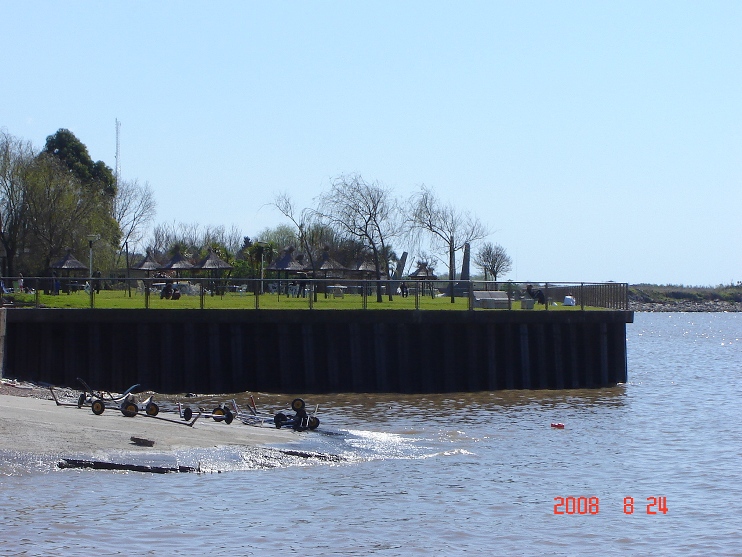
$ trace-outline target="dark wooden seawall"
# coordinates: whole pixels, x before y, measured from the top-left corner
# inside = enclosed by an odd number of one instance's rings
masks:
[[[249,391],[307,393],[346,392],[389,392],[416,393],[519,389],[554,389],[610,386],[627,381],[626,324],[634,321],[630,311],[416,311],[168,310],[105,310],[19,309],[5,311],[4,376],[73,387],[80,376],[96,387],[120,391],[138,382],[146,389],[163,393],[194,392],[221,393]]]

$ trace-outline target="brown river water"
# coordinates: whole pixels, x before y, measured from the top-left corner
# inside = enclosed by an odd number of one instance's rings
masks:
[[[33,555],[465,555],[742,555],[742,314],[706,313],[638,313],[627,329],[630,383],[607,390],[513,391],[435,395],[304,395],[309,405],[319,405],[320,426],[315,432],[297,432],[289,454],[273,448],[184,451],[171,457],[177,464],[199,465],[205,473],[163,474],[56,469],[54,461],[0,453],[0,556]],[[280,395],[257,393],[257,405],[270,414],[287,407],[295,393]],[[236,422],[227,427],[250,427]]]

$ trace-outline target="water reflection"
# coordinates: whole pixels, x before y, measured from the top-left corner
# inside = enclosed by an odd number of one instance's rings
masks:
[[[596,407],[620,407],[626,404],[626,386],[620,385],[612,388],[592,389],[527,391],[521,390],[467,393],[425,394],[416,395],[402,394],[354,394],[350,393],[326,394],[297,393],[290,395],[266,393],[233,393],[186,398],[171,395],[162,397],[164,409],[171,409],[173,404],[179,401],[193,407],[201,406],[208,409],[234,399],[241,408],[246,409],[254,399],[259,411],[271,415],[289,410],[291,401],[296,397],[303,398],[311,408],[318,406],[320,415],[343,417],[343,422],[359,420],[368,423],[384,424],[405,422],[412,420],[427,420],[453,415],[459,420],[478,419],[484,414],[496,412],[510,412],[526,409],[561,409],[570,408],[586,410]]]

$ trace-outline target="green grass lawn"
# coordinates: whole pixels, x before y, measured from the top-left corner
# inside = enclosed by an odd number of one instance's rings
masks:
[[[363,297],[359,294],[349,294],[337,299],[320,293],[311,308],[309,298],[295,298],[274,294],[263,294],[258,297],[260,309],[314,309],[314,310],[363,309]],[[102,291],[94,296],[94,307],[101,309],[145,309],[145,295],[132,291],[131,296],[125,289],[124,290]],[[204,295],[204,309],[256,309],[256,297],[250,292],[242,294],[232,292],[222,295]],[[39,303],[42,307],[59,308],[90,308],[90,296],[83,291],[68,294],[50,295],[39,293]],[[178,300],[160,299],[159,294],[152,294],[149,299],[149,309],[201,309],[200,296],[184,295]],[[450,297],[435,297],[426,296],[419,299],[420,310],[468,310],[468,298],[458,297],[451,303]],[[384,295],[381,303],[377,302],[375,296],[368,296],[367,301],[367,309],[380,310],[415,310],[415,298],[396,296],[391,301]],[[15,294],[9,297],[18,305],[32,308],[36,301],[36,294]],[[580,306],[570,307],[560,305],[550,306],[549,310],[571,311],[580,310]],[[520,310],[520,302],[513,302],[513,309]],[[544,306],[535,305],[535,311],[543,310]]]

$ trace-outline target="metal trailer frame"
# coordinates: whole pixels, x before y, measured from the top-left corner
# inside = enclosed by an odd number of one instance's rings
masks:
[[[109,391],[95,390],[90,387],[82,378],[78,377],[77,381],[81,383],[85,389],[78,399],[78,408],[89,402],[94,413],[101,414],[105,409],[105,403],[118,405],[120,411],[127,417],[134,417],[140,410],[149,416],[156,416],[159,412],[159,406],[153,400],[152,396],[148,397],[139,407],[133,393],[142,384],[136,384],[130,387],[123,393],[119,396],[115,396]],[[97,404],[96,401],[102,401]]]
[[[235,417],[234,413],[227,407],[225,403],[222,403],[211,412],[207,412],[204,408],[198,407],[198,414],[206,418],[211,418],[215,421],[220,422],[230,425]],[[193,411],[189,406],[185,406],[178,402],[177,403],[178,413],[180,418],[187,421],[192,419]]]
[[[319,405],[307,414],[305,400],[296,397],[291,404],[291,409],[297,414],[290,416],[282,411],[274,415],[262,414],[258,411],[253,396],[250,395],[249,413],[239,407],[234,398],[229,401],[233,410],[228,409],[227,403],[222,403],[210,413],[199,407],[204,417],[210,417],[216,421],[223,421],[229,425],[236,418],[246,425],[261,427],[268,425],[278,428],[290,427],[297,431],[315,430],[321,422],[317,416]],[[178,413],[182,419],[187,420],[192,416],[192,410],[178,402]]]
[[[101,415],[105,410],[108,404],[112,404],[127,417],[133,417],[142,412],[142,416],[191,427],[203,415],[201,410],[194,417],[190,417],[186,422],[159,416],[159,406],[153,402],[151,395],[139,406],[134,399],[132,391],[139,387],[139,384],[132,386],[119,396],[115,396],[107,391],[93,391],[83,380],[78,378],[87,390],[78,397],[77,402],[65,402],[59,399],[52,385],[48,387],[57,406],[67,406],[81,408],[89,405],[94,414]]]
[[[260,414],[257,410],[253,396],[250,394],[250,400],[251,404],[248,405],[249,413],[242,411],[234,399],[230,400],[234,410],[235,417],[244,423],[242,424],[262,427],[266,425],[275,426],[274,417],[266,414]]]

